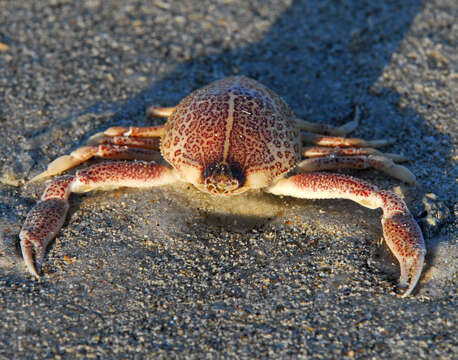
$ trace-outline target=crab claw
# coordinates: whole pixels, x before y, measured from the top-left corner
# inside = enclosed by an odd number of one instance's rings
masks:
[[[29,272],[34,276],[38,278],[40,277],[39,273],[35,264],[35,260],[37,264],[40,263],[43,258],[44,254],[43,246],[39,242],[35,242],[28,239],[26,235],[21,236],[21,249],[24,261]],[[37,255],[34,260],[34,246],[37,250]]]
[[[23,226],[19,235],[21,248],[24,260],[29,271],[33,276],[40,277],[35,265],[40,263],[44,256],[45,251],[48,244],[56,235],[62,226],[64,222],[69,206],[68,200],[71,190],[71,186],[75,178],[74,176],[66,175],[55,179],[48,185],[43,194],[40,201],[36,204],[28,214]]]
[[[406,297],[411,294],[417,283],[421,275],[423,267],[425,254],[427,252],[423,249],[417,249],[413,256],[408,257],[404,258],[400,265],[401,274],[400,278],[399,283],[401,287],[407,287],[402,297]],[[410,277],[410,282],[408,281]]]
[[[422,271],[426,252],[424,240],[420,229],[410,213],[402,212],[392,214],[388,217],[383,217],[382,221],[384,238],[393,253],[400,263],[400,276],[399,283],[401,287],[407,287],[402,297],[406,297],[411,294],[420,278]]]
[[[19,235],[21,248],[25,263],[30,273],[39,278],[39,274],[36,265],[40,264],[44,256],[45,251],[48,244],[55,236],[64,223],[65,217],[69,206],[67,199],[47,199],[37,203],[36,205],[29,213]]]

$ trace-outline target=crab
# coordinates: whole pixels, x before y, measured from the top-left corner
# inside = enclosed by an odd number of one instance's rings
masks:
[[[145,127],[112,127],[89,138],[87,145],[77,149],[69,155],[61,156],[49,164],[48,169],[31,180],[34,181],[57,175],[94,157],[115,159],[124,161],[102,162],[80,170],[73,175],[61,175],[50,182],[39,201],[29,213],[19,235],[21,248],[26,267],[32,275],[39,277],[38,266],[43,259],[47,245],[57,234],[64,222],[69,206],[69,194],[98,190],[108,190],[121,187],[148,188],[179,182],[185,182],[210,195],[223,197],[237,195],[256,188],[271,194],[308,199],[350,199],[369,209],[382,208],[382,220],[383,236],[388,246],[400,264],[400,286],[406,289],[402,296],[408,296],[414,289],[421,275],[426,251],[423,237],[419,227],[402,199],[393,192],[382,190],[362,180],[338,173],[330,173],[323,170],[375,168],[412,185],[416,183],[415,176],[405,167],[394,162],[405,160],[401,155],[382,153],[374,148],[390,144],[390,139],[368,141],[358,138],[344,137],[358,126],[359,111],[356,106],[353,120],[339,127],[311,123],[296,117],[290,107],[275,93],[255,80],[242,76],[233,76],[212,83],[191,93],[175,107],[150,107],[147,111],[148,116],[169,118],[164,125]],[[311,145],[303,149],[303,143]]]

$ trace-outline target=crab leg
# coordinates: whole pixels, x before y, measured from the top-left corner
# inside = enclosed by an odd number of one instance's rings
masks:
[[[35,276],[40,277],[34,262],[34,249],[35,251],[35,263],[41,263],[47,245],[56,235],[63,224],[69,207],[68,200],[70,193],[86,192],[97,189],[106,190],[122,187],[146,188],[173,183],[178,180],[174,172],[171,168],[151,162],[136,161],[134,162],[124,162],[102,163],[94,165],[86,169],[78,171],[75,175],[66,175],[53,180],[45,190],[40,200],[29,213],[19,235],[22,253],[29,272]]]
[[[372,148],[345,148],[335,147],[337,148],[322,147],[316,146],[318,147],[308,147],[304,149],[303,155],[306,157],[312,158],[328,156],[347,156],[370,155],[376,155],[383,156],[389,158],[394,161],[403,162],[408,160],[405,156],[397,154],[389,153],[384,153]]]
[[[356,107],[354,116],[353,120],[339,127],[333,127],[327,124],[320,124],[309,122],[299,118],[296,118],[296,122],[299,129],[314,133],[323,135],[344,136],[353,131],[358,127],[359,122],[360,112],[358,107]]]
[[[131,148],[127,146],[114,145],[110,144],[100,144],[80,147],[68,155],[61,156],[50,163],[45,171],[39,174],[29,181],[32,182],[51,176],[59,174],[84,162],[94,157],[130,160],[160,160],[161,158],[160,154],[156,151],[143,148]]]
[[[159,126],[145,127],[134,127],[136,126],[124,127],[118,126],[109,128],[103,132],[95,134],[89,140],[89,141],[94,138],[101,135],[113,137],[115,136],[138,137],[162,137],[165,131],[164,125],[157,125]]]
[[[105,158],[128,159],[151,160],[157,160],[159,156],[144,150],[134,149],[130,150],[126,147],[131,147],[158,150],[160,145],[160,138],[164,133],[165,129],[163,125],[158,126],[146,127],[112,127],[100,133],[93,135],[88,141],[88,146],[84,146],[77,149],[69,155],[65,155],[58,158],[53,161],[48,165],[47,170],[34,177],[31,181],[36,181],[54,175],[59,174],[86,161],[95,156]]]
[[[93,136],[88,140],[87,145],[110,144],[126,146],[139,148],[152,149],[158,151],[160,148],[160,138],[156,137],[139,137],[117,136],[107,136],[102,134],[98,134],[95,136]]]
[[[146,112],[149,117],[168,117],[172,114],[176,107],[160,107],[152,106],[148,108]]]
[[[382,208],[383,212],[382,221],[383,233],[385,241],[400,264],[400,286],[408,286],[402,297],[406,297],[412,292],[420,277],[422,271],[426,250],[422,234],[419,227],[402,199],[392,192],[382,190],[361,180],[348,176],[326,173],[305,173],[282,179],[266,191],[278,195],[292,196],[297,198],[318,199],[342,198],[351,200],[371,209]]]
[[[159,138],[164,135],[165,129],[163,125],[147,127],[122,127],[118,126],[109,128],[102,132],[97,133],[89,138],[87,143],[91,145],[103,143],[109,143],[132,146],[150,148],[159,148]]]
[[[345,169],[360,169],[375,168],[393,177],[401,180],[412,185],[417,185],[416,178],[406,167],[396,164],[390,159],[384,156],[372,155],[366,156],[329,156],[318,158],[313,158],[304,160],[297,165],[298,169],[307,172],[326,170]]]
[[[384,146],[393,143],[394,139],[390,138],[386,139],[372,140],[369,141],[358,138],[354,138],[334,137],[326,136],[310,133],[302,133],[302,141],[308,144],[323,146],[332,147],[367,147],[376,148]]]

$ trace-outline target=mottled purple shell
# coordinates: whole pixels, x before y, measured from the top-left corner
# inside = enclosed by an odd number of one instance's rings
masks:
[[[185,180],[199,187],[202,183],[204,171],[210,167],[222,163],[240,170],[245,178],[243,186],[237,193],[252,188],[259,188],[267,186],[275,179],[291,170],[300,158],[301,147],[300,134],[295,121],[295,116],[290,108],[281,98],[266,87],[254,80],[241,76],[236,76],[217,81],[192,93],[181,101],[169,118],[165,126],[165,133],[161,142],[162,155],[180,174]]]

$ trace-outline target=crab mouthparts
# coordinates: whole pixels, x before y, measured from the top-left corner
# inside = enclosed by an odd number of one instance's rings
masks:
[[[230,195],[236,193],[243,185],[245,181],[245,177],[241,168],[236,165],[229,165],[225,163],[217,163],[207,167],[203,173],[204,186],[207,191],[213,195]]]

